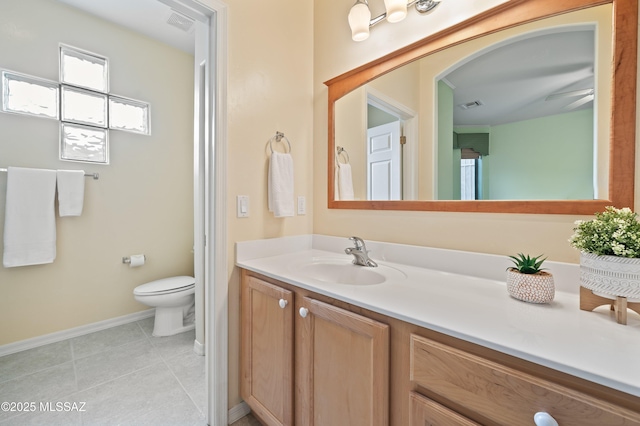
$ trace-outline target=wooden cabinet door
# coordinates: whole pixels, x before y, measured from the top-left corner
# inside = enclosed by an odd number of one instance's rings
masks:
[[[293,322],[294,298],[292,292],[243,273],[241,307],[242,347],[241,352],[241,396],[259,418],[268,425],[293,425]]]
[[[352,426],[387,426],[389,418],[389,329],[387,325],[319,301],[306,297],[297,299],[296,338],[296,381],[298,396],[296,400],[296,425],[303,426],[347,425]]]
[[[441,405],[415,392],[410,392],[410,426],[480,426],[480,425]]]

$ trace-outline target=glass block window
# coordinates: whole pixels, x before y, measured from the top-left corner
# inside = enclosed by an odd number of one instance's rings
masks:
[[[94,127],[67,123],[61,123],[60,152],[61,159],[75,161],[108,164],[109,160],[108,149],[108,130]]]
[[[60,120],[60,160],[109,164],[109,130],[124,131],[146,135],[150,135],[150,105],[145,102],[114,95],[109,93],[109,62],[107,58],[79,49],[61,44],[59,59],[60,81],[54,82],[5,70],[1,72],[2,86],[0,111],[51,118]]]
[[[61,90],[62,99],[61,106],[61,120],[64,122],[70,122],[107,128],[107,96],[108,95],[62,85]]]
[[[60,81],[64,84],[68,84],[89,89],[100,92],[106,93],[109,91],[108,66],[108,59],[68,46],[60,45]]]
[[[8,71],[2,71],[2,111],[58,119],[59,117],[59,84],[54,82]]]
[[[116,129],[146,134],[150,134],[149,113],[150,107],[148,103],[141,102],[111,95],[109,98],[109,128]]]

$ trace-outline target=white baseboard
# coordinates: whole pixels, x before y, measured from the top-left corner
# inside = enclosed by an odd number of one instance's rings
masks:
[[[228,424],[231,424],[235,422],[250,413],[251,411],[248,405],[244,401],[239,404],[231,408],[228,412]]]
[[[109,328],[137,321],[143,319],[154,316],[156,310],[152,308],[147,310],[85,325],[44,335],[0,346],[0,357],[3,356],[49,344],[99,331]]]
[[[195,354],[200,356],[204,356],[205,354],[205,346],[196,339],[195,341],[194,339],[194,347],[193,349]]]

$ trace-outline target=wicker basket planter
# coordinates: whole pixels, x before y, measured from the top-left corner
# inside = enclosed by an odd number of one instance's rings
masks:
[[[580,278],[581,286],[593,291],[594,294],[613,299],[617,297],[624,297],[630,299],[629,301],[640,301],[640,259],[603,255],[598,255],[582,252],[580,259]]]
[[[510,295],[516,299],[531,303],[536,303],[540,304],[549,303],[554,299],[555,293],[555,288],[553,275],[547,272],[542,271],[535,274],[525,274],[520,272],[514,268],[509,268],[507,271],[507,290]]]

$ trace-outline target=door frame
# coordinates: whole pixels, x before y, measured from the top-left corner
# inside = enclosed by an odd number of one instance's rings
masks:
[[[418,184],[419,136],[419,126],[418,113],[376,89],[366,86],[366,103],[397,117],[401,122],[401,130],[406,138],[407,142],[402,148],[402,200],[418,200]],[[367,111],[366,104],[364,110]]]
[[[227,216],[226,212],[227,198],[227,147],[228,143],[227,114],[228,23],[228,15],[227,4],[220,0],[202,0],[197,2],[211,9],[213,13],[210,17],[209,70],[210,113],[208,115],[208,141],[205,162],[205,204],[204,233],[207,242],[204,247],[205,263],[205,333],[207,392],[207,408],[206,419],[208,424],[214,426],[226,426],[228,418],[228,283]]]
[[[204,108],[204,113],[194,117],[194,253],[196,274],[204,275],[201,281],[204,288],[204,340],[207,404],[205,416],[208,424],[214,426],[226,426],[228,422],[228,288],[227,217],[226,213],[227,195],[226,185],[227,173],[227,80],[228,58],[228,15],[227,4],[220,0],[158,0],[195,19],[199,15],[208,17],[208,41],[201,64],[195,64],[194,76],[198,76],[198,70],[202,65],[205,70],[202,81],[205,87],[205,101],[195,108]],[[204,116],[206,119],[201,138],[197,120],[198,116]],[[201,343],[196,340],[194,348]]]

